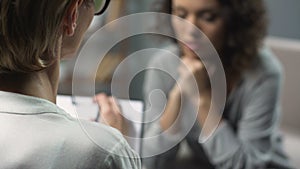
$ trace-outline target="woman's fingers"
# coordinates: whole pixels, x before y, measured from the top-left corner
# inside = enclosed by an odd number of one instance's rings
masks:
[[[119,115],[121,115],[121,109],[117,101],[114,97],[110,97],[109,100],[114,111],[116,113]]]
[[[180,84],[183,91],[183,92],[190,95],[191,94],[196,94],[199,92],[207,90],[209,86],[209,80],[208,75],[206,71],[206,69],[204,65],[200,60],[186,57],[182,57],[182,64],[180,65],[178,70],[179,74],[179,86]],[[196,82],[196,84],[194,83],[192,82]],[[198,92],[195,91],[198,90]]]
[[[96,95],[96,101],[100,107],[102,113],[103,112],[109,112],[111,108],[111,104],[109,98],[110,97],[108,97],[104,94],[101,93],[101,94]]]
[[[112,97],[110,97],[111,104],[113,109],[115,110],[113,111],[117,114],[115,114],[118,119],[120,119],[121,123],[120,126],[122,134],[127,135],[128,127],[126,121],[122,115],[122,111],[121,107],[118,102],[116,98]]]
[[[117,129],[123,133],[123,117],[122,117],[120,108],[115,99],[104,94],[99,94],[95,96],[95,99],[99,106],[100,112],[100,120],[101,122]]]

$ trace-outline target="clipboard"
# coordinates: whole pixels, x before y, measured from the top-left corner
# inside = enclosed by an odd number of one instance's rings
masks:
[[[133,150],[134,150],[141,155],[142,140],[143,132],[143,123],[144,117],[143,106],[143,102],[138,100],[131,100],[117,99],[118,102],[122,111],[122,114],[128,127],[128,132],[126,136],[124,136]],[[93,98],[85,96],[77,96],[61,95],[57,95],[57,105],[71,115],[72,117],[80,119],[87,120],[92,122],[99,118],[100,114],[99,109],[97,103],[93,103]]]

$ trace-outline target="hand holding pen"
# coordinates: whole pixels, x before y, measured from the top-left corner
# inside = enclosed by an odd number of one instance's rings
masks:
[[[123,134],[125,134],[127,130],[126,131],[127,128],[122,115],[121,109],[117,102],[117,100],[113,97],[105,95],[107,94],[99,93],[101,94],[97,94],[94,98],[94,100],[99,106],[99,112],[102,111],[100,112],[102,113],[98,113],[98,117],[96,120],[97,122],[100,117],[100,122],[101,122],[112,127],[117,129]]]

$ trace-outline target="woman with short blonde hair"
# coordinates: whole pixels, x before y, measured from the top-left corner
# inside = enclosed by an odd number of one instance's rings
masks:
[[[53,168],[83,169],[98,168],[114,168],[118,169],[125,168],[140,168],[140,162],[138,156],[129,146],[119,131],[102,124],[78,120],[73,118],[63,110],[56,106],[56,99],[58,84],[60,59],[63,58],[62,53],[74,55],[80,44],[84,34],[91,22],[94,14],[102,14],[110,0],[10,0],[0,0],[0,130],[0,151],[0,169],[19,169],[28,168],[32,169]]]

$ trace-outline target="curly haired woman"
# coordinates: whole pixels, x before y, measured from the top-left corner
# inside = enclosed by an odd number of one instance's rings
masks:
[[[199,142],[199,135],[207,117],[211,102],[211,89],[208,76],[202,62],[194,51],[201,50],[202,38],[198,36],[195,28],[183,26],[170,18],[169,26],[177,37],[182,39],[187,43],[175,42],[168,50],[179,55],[182,62],[192,71],[190,75],[194,77],[201,95],[199,107],[195,124],[184,138],[187,144],[191,148],[193,161],[182,168],[191,168],[191,163],[194,167],[229,169],[279,168],[290,168],[288,160],[282,149],[282,142],[278,131],[280,115],[280,91],[282,80],[282,73],[281,66],[271,52],[261,44],[266,33],[266,14],[263,0],[165,0],[161,8],[163,12],[177,16],[186,20],[194,25],[204,33],[218,53],[225,71],[227,95],[225,107],[221,120],[211,137],[204,143]],[[146,129],[146,137],[156,136],[172,127],[180,116],[181,106],[181,94],[185,95],[185,90],[180,90],[180,82],[186,81],[186,75],[180,68],[182,64],[177,62],[166,54],[161,54],[153,59],[150,65],[157,68],[163,67],[168,72],[177,72],[175,80],[155,70],[149,70],[146,74],[144,93],[146,105],[146,110],[150,110],[148,114],[156,113],[155,110],[163,110],[162,114]],[[174,163],[180,147],[180,143],[173,148],[162,154],[146,159],[145,163],[148,169],[159,168],[178,167],[178,163]],[[157,101],[150,101],[150,93],[157,89],[163,91],[167,97],[167,104],[162,104]],[[145,144],[143,152],[156,148],[162,148],[158,145],[149,145]],[[172,137],[160,138],[160,145]]]

